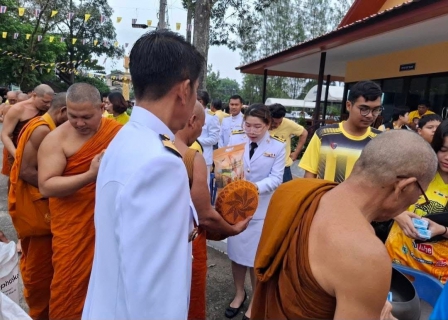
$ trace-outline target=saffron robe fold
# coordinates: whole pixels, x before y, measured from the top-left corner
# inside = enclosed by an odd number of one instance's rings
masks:
[[[44,116],[33,119],[27,123],[19,134],[15,160],[11,169],[10,176],[10,187],[8,199],[8,208],[14,225],[22,244],[22,253],[20,263],[20,269],[24,285],[24,296],[29,308],[29,314],[32,319],[49,319],[49,312],[50,287],[53,275],[52,256],[52,238],[50,228],[50,221],[49,214],[48,199],[42,197],[37,188],[29,184],[19,177],[22,163],[24,149],[36,128],[43,125],[47,126],[53,131],[56,127],[50,115],[46,114]]]
[[[324,291],[314,278],[309,262],[308,249],[310,228],[321,198],[325,193],[334,187],[337,183],[316,179],[297,179],[281,185],[273,195],[267,213],[255,260],[255,271],[258,281],[255,291],[251,318],[256,320],[265,319],[329,319],[334,317],[336,305],[336,299]]]
[[[95,189],[96,183],[90,183],[71,195],[60,198],[50,198],[51,230],[53,237],[53,260],[54,274],[51,286],[50,311],[50,319],[80,319],[85,301],[93,260],[95,235],[94,222]],[[103,118],[99,131],[84,144],[75,154],[68,158],[63,176],[77,175],[88,171],[94,156],[102,152],[108,145],[122,126],[114,120]]]

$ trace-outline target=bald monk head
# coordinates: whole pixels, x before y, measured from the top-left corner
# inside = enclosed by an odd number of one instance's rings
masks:
[[[193,113],[189,119],[185,127],[181,130],[176,133],[176,137],[180,137],[181,140],[184,141],[187,146],[191,146],[201,134],[203,126],[205,122],[205,113],[203,108],[200,102],[196,101],[193,111]]]
[[[67,121],[67,105],[66,107],[67,96],[66,92],[62,92],[55,95],[51,104],[50,108],[48,112],[55,123],[57,127],[58,126]]]
[[[21,92],[19,92],[17,96],[17,102],[21,102],[29,99],[30,97],[29,98],[28,94]]]
[[[67,94],[67,109],[68,119],[70,123],[77,131],[80,135],[90,135],[97,132],[101,123],[102,113],[102,102],[101,95],[97,88],[87,83],[76,83],[69,87]]]
[[[47,111],[49,108],[52,101],[54,95],[54,91],[53,90],[50,86],[43,84],[36,86],[31,96],[32,102],[36,109],[43,111]]]
[[[8,91],[7,95],[7,99],[10,105],[13,105],[17,103],[18,101],[18,97],[19,91]]]

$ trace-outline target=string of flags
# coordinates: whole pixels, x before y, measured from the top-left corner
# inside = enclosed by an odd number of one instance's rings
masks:
[[[37,8],[33,9],[22,7],[15,8],[10,6],[10,10],[18,9],[18,17],[23,17],[27,10],[32,10],[34,17],[37,18],[42,14],[41,9]],[[67,15],[68,20],[74,19],[77,15],[73,12],[69,12]],[[84,21],[86,22],[93,16],[89,13],[85,13],[83,16]],[[0,14],[3,14],[7,12],[8,8],[7,6],[0,6]],[[102,24],[108,20],[108,17],[104,15],[100,15],[100,23]],[[50,18],[54,18],[59,13],[58,10],[51,10]],[[176,23],[176,31],[181,30],[181,23]],[[116,23],[121,23],[123,19],[122,17],[116,17]],[[147,26],[151,27],[153,20],[147,20],[146,22]],[[187,24],[187,31],[191,31],[191,24]],[[136,24],[138,19],[131,19],[132,24]]]
[[[102,46],[109,47],[113,46],[115,47],[119,47],[119,43],[118,41],[114,41],[104,40],[100,42],[98,39],[91,40],[87,39],[79,39],[82,44],[84,45],[89,44],[93,44],[93,46],[104,45]],[[65,37],[57,36],[50,36],[52,35],[44,37],[51,43],[55,41],[58,37],[60,42],[64,42],[67,38]],[[16,32],[17,33],[12,33],[12,36],[14,40],[20,39],[19,38],[21,34]],[[1,34],[3,39],[8,39],[8,34],[10,33],[2,31]],[[72,38],[71,40],[71,44],[74,45],[78,42],[78,38]],[[40,42],[45,38],[41,35],[37,35],[37,41]],[[26,40],[30,40],[32,35],[33,34],[25,34],[25,36]],[[125,43],[122,48],[127,48],[129,45],[129,43]]]

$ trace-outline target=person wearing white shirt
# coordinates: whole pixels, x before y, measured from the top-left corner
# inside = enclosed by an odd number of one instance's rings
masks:
[[[220,127],[219,118],[216,116],[209,109],[205,109],[209,101],[209,94],[205,91],[198,91],[198,101],[203,105],[205,114],[205,123],[202,129],[201,136],[197,139],[203,148],[203,156],[206,162],[207,167],[208,171],[207,180],[210,184],[210,174],[213,163],[213,147],[218,143],[220,132]]]
[[[191,243],[195,234],[194,224],[198,220],[191,201],[187,173],[179,153],[172,142],[175,133],[184,127],[192,113],[196,100],[196,93],[204,59],[198,51],[181,36],[168,30],[158,30],[144,35],[135,43],[130,55],[130,70],[136,98],[136,103],[129,122],[115,137],[102,157],[96,185],[95,224],[96,234],[94,260],[82,318],[96,320],[125,319],[187,319],[191,281],[192,252]]]
[[[229,103],[230,115],[232,116],[223,119],[221,126],[221,131],[218,145],[219,148],[228,146],[229,141],[232,131],[238,130],[242,130],[243,120],[243,115],[241,112],[243,105],[243,100],[240,95],[235,95],[230,98]]]

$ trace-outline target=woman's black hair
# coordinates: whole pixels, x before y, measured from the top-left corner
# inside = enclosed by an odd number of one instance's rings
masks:
[[[271,123],[272,119],[271,114],[269,109],[266,105],[259,103],[255,104],[253,104],[245,110],[244,115],[244,119],[245,119],[249,116],[256,117],[260,118],[264,123],[268,125]]]
[[[110,103],[111,103],[113,107],[113,111],[116,113],[121,114],[127,111],[128,107],[128,104],[121,93],[119,92],[113,92],[108,95],[108,99]]]

